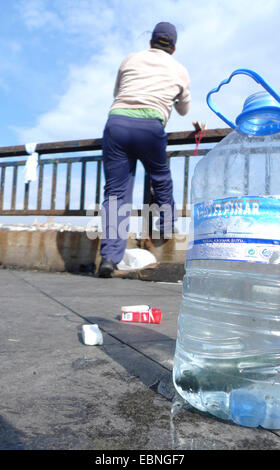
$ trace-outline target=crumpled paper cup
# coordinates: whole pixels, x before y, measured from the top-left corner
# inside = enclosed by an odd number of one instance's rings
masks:
[[[82,328],[82,337],[84,344],[89,345],[102,345],[103,343],[103,336],[97,324],[94,324],[90,325],[83,325]]]

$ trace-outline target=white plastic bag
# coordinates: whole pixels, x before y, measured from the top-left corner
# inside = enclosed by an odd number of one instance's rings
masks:
[[[126,249],[123,258],[117,266],[118,270],[131,270],[140,269],[151,264],[155,264],[157,261],[154,255],[150,251],[138,248],[131,249]]]
[[[24,169],[24,183],[26,184],[30,182],[38,180],[37,179],[38,155],[39,154],[35,151],[36,149],[37,143],[30,143],[25,145],[25,148],[26,152],[30,154],[27,159]]]

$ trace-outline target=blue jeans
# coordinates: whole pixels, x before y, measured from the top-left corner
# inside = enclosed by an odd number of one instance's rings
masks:
[[[167,135],[161,122],[157,119],[135,118],[118,115],[112,115],[108,117],[103,136],[103,161],[105,177],[104,199],[102,213],[103,232],[100,252],[102,257],[112,260],[116,264],[121,261],[126,247],[128,230],[127,223],[125,232],[120,230],[125,221],[129,218],[132,201],[133,186],[137,159],[141,160],[146,171],[149,175],[154,192],[154,201],[159,207],[167,205],[171,208],[171,225],[174,226],[175,210],[173,196],[173,188],[171,176],[167,161],[166,151]],[[160,212],[160,230],[163,234],[164,220],[164,213]]]

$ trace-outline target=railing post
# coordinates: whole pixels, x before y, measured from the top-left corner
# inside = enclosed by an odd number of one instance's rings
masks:
[[[44,167],[43,163],[39,163],[39,171],[38,184],[37,201],[37,211],[41,210],[42,198],[42,187],[43,179]]]
[[[52,181],[51,198],[51,211],[55,210],[56,198],[56,186],[57,168],[57,163],[56,160],[53,164],[52,173]]]
[[[16,193],[17,181],[17,177],[18,167],[16,166],[14,167],[13,168],[13,174],[12,191],[11,208],[13,210],[15,209],[16,199]]]
[[[5,173],[6,167],[2,167],[1,174],[0,191],[0,210],[4,209],[3,208],[3,199],[4,195],[5,177]]]
[[[24,211],[27,211],[28,210],[29,196],[29,184],[31,183],[27,182],[29,183],[25,183],[24,198]]]
[[[184,184],[183,203],[183,210],[187,210],[186,209],[188,202],[188,187],[189,169],[189,156],[185,157],[184,174]]]
[[[152,233],[152,228],[153,220],[152,213],[149,209],[149,208],[153,201],[153,196],[152,192],[150,176],[145,172],[144,183],[144,192],[143,203],[146,209],[142,211],[142,233],[150,237]]]
[[[82,162],[82,168],[81,181],[81,185],[80,202],[80,210],[84,210],[85,197],[85,193],[86,175],[86,161]]]
[[[70,200],[70,189],[71,175],[71,171],[72,167],[70,162],[68,162],[67,165],[66,185],[65,196],[65,210],[67,211],[69,210]]]
[[[101,181],[101,174],[102,164],[101,160],[98,160],[97,163],[97,171],[96,188],[96,192],[95,205],[98,206],[100,205],[100,199]]]

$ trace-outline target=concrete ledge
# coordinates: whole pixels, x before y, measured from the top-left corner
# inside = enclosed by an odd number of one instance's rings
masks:
[[[0,266],[8,267],[49,271],[94,274],[98,269],[101,258],[99,254],[101,234],[96,232],[89,232],[85,229],[76,230],[74,226],[70,230],[54,227],[12,227],[0,229]],[[137,239],[135,235],[130,234],[127,244],[127,248],[141,248],[151,251],[155,256],[158,264],[136,271],[116,271],[116,277],[147,280],[158,280],[176,282],[181,279],[184,268],[185,254],[187,240],[185,235],[176,235],[172,238],[165,240]]]

